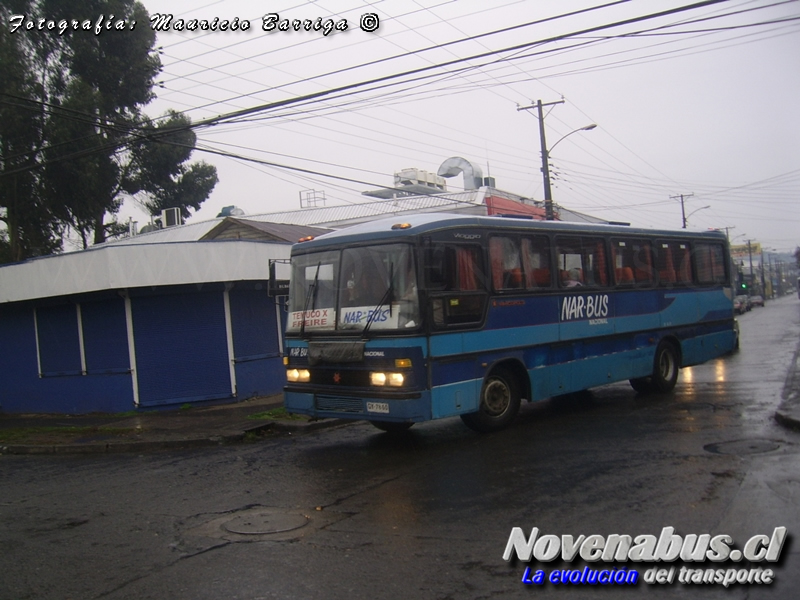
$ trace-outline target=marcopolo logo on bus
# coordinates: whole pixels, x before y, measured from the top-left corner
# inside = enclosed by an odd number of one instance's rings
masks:
[[[609,294],[597,294],[595,295],[573,295],[567,296],[562,299],[561,313],[561,321],[568,321],[589,319],[592,320],[606,319],[609,314]]]

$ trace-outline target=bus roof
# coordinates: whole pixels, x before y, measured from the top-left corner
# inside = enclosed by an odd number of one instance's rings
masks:
[[[726,240],[725,234],[718,230],[691,230],[683,229],[675,230],[638,228],[620,225],[535,220],[515,217],[458,215],[443,213],[427,213],[417,215],[383,218],[334,231],[294,246],[293,251],[305,252],[309,250],[344,244],[368,241],[385,241],[428,233],[447,228],[460,227],[514,230],[520,232],[560,232],[567,233],[637,235],[692,238],[701,237]]]

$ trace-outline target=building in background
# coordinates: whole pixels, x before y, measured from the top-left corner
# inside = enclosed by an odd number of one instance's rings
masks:
[[[184,225],[166,215],[159,224],[143,226],[142,233],[80,251],[44,257],[0,267],[0,411],[11,413],[62,413],[117,412],[205,402],[231,402],[280,392],[283,386],[282,339],[285,317],[280,291],[269,290],[270,275],[287,277],[291,244],[308,235],[316,235],[385,216],[437,212],[488,215],[513,215],[544,220],[544,204],[496,189],[494,179],[480,177],[480,170],[457,156],[444,162],[437,175],[409,168],[395,175],[394,187],[364,193],[374,201],[329,207],[316,200],[303,209],[247,216],[233,206],[226,207],[217,219]],[[560,207],[556,215],[563,220],[604,222]],[[444,178],[464,173],[464,191],[448,192]]]

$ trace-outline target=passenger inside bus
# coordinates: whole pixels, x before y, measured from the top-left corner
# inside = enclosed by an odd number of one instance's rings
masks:
[[[582,286],[581,277],[581,272],[578,268],[573,268],[566,272],[566,279],[564,283],[565,287],[571,287]]]

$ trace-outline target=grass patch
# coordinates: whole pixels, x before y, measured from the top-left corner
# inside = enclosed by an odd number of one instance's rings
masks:
[[[254,420],[306,420],[306,417],[302,415],[292,414],[287,411],[285,407],[276,408],[261,412],[252,414],[247,416],[247,419]]]

